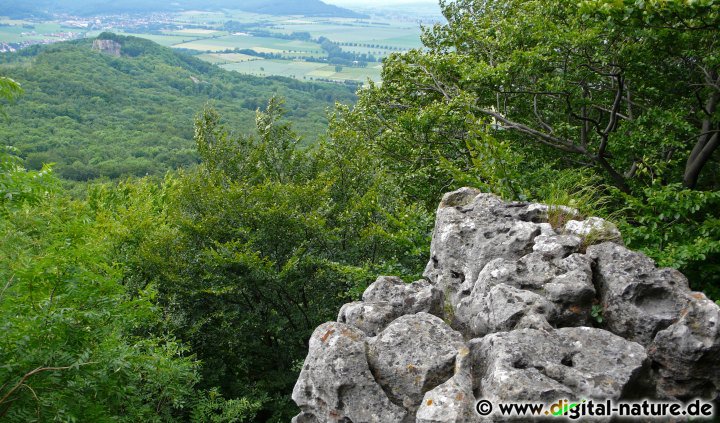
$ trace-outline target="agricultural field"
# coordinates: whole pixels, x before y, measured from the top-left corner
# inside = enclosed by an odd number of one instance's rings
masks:
[[[337,82],[352,81],[364,83],[369,79],[375,81],[380,81],[381,64],[377,63],[364,68],[330,65],[322,63],[300,61],[259,59],[232,63],[219,64],[222,68],[256,76],[283,76],[310,81],[325,80]]]
[[[124,22],[104,23],[105,27],[92,25],[92,29],[63,27],[62,22],[32,22],[0,20],[0,43],[16,43],[38,40],[45,42],[62,41],[47,35],[73,31],[80,37],[94,37],[105,30],[124,35],[131,35],[151,40],[161,45],[196,52],[199,58],[229,70],[259,76],[276,75],[308,80],[353,81],[360,82],[380,80],[381,60],[391,54],[421,47],[420,37],[421,29],[419,24],[409,19],[391,18],[374,16],[370,19],[316,18],[292,16],[272,16],[226,10],[221,12],[189,11],[174,14],[170,20],[165,20],[162,28],[149,31],[142,26],[129,27],[126,18]],[[323,38],[330,40],[342,50],[344,62],[337,63],[320,44]],[[225,25],[233,21],[240,30]],[[299,33],[306,34],[305,38],[297,37]]]
[[[198,58],[211,63],[219,65],[242,62],[250,61],[255,60],[261,60],[261,58],[254,56],[238,53],[210,53],[198,56]]]
[[[45,23],[38,23],[26,21],[21,21],[5,19],[0,19],[0,43],[20,43],[30,41],[50,40],[57,41],[62,41],[69,38],[71,33],[76,34],[81,34],[82,29],[65,26],[58,23],[49,22]]]
[[[182,48],[201,51],[208,51],[212,52],[236,49],[250,49],[260,53],[276,53],[302,55],[306,56],[311,55],[322,56],[322,50],[317,43],[295,40],[288,40],[270,37],[257,37],[246,35],[226,35],[199,39],[185,43],[180,43],[172,46],[178,48]]]
[[[200,37],[188,35],[176,35],[154,34],[142,34],[122,32],[118,31],[117,34],[122,35],[135,36],[150,40],[159,44],[163,46],[170,47],[176,46],[185,43],[191,42],[200,39]],[[99,35],[99,31],[95,34],[88,34],[88,36]]]
[[[293,32],[309,32],[314,38],[325,37],[336,42],[345,42],[389,46],[407,49],[421,47],[419,36],[421,32],[419,25],[405,22],[392,24],[374,23],[363,21],[346,22],[350,20],[331,20],[300,24],[285,22],[274,25],[273,30],[289,34]]]

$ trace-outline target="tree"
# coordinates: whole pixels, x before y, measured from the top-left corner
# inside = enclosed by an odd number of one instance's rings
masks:
[[[151,301],[149,291],[138,292],[130,299],[121,283],[123,270],[111,259],[115,245],[110,232],[118,226],[108,225],[106,210],[93,209],[90,204],[47,193],[56,181],[47,166],[38,172],[29,172],[22,168],[20,159],[9,149],[0,151],[0,276],[3,282],[0,291],[0,324],[3,335],[0,340],[0,418],[13,422],[58,420],[77,421],[172,421],[184,406],[196,400],[197,361],[185,355],[186,349],[170,335],[153,336],[147,334],[150,328],[161,325],[161,319]],[[20,92],[11,81],[3,80],[4,97]]]
[[[426,49],[391,55],[384,63],[382,84],[361,92],[357,107],[342,118],[347,126],[357,128],[358,142],[369,142],[387,167],[402,183],[406,196],[432,206],[446,190],[468,182],[510,198],[544,200],[545,188],[567,172],[577,174],[579,184],[588,176],[598,184],[597,194],[610,196],[614,214],[628,229],[630,246],[641,248],[664,264],[672,264],[692,274],[710,257],[718,257],[720,228],[713,214],[714,193],[720,186],[720,173],[716,153],[720,135],[718,31],[718,4],[710,0],[688,4],[683,1],[589,1],[581,3],[565,1],[461,0],[442,4],[447,23],[427,29],[422,37]],[[684,229],[660,240],[651,235],[657,228],[649,224],[648,216],[661,216],[668,225],[681,222]],[[672,211],[667,198],[685,198],[687,212]],[[694,286],[708,289],[716,283],[697,276]],[[694,244],[703,246],[701,251],[684,248]],[[654,204],[651,210],[639,205]]]
[[[602,0],[589,0],[582,4],[583,10],[605,18],[613,31],[633,33],[647,44],[649,52],[654,52],[654,65],[665,63],[665,69],[675,70],[659,78],[675,82],[674,100],[685,100],[681,105],[684,109],[682,118],[692,125],[694,136],[688,142],[695,141],[686,160],[683,174],[683,184],[689,188],[695,188],[702,173],[720,144],[720,119],[718,115],[718,104],[720,100],[720,57],[717,53],[719,38],[716,31],[720,24],[720,3],[712,0],[688,3],[680,0],[643,2],[630,0],[619,3]]]
[[[680,25],[664,30],[630,25],[607,25],[605,20],[591,18],[573,3],[512,1],[488,2],[466,0],[444,5],[444,11],[449,24],[427,31],[423,39],[429,51],[393,57],[386,62],[385,76],[387,104],[382,110],[402,110],[414,94],[419,102],[449,109],[455,104],[466,109],[453,111],[472,121],[480,120],[498,130],[504,130],[503,139],[514,138],[519,145],[532,141],[566,162],[579,161],[603,171],[615,186],[626,192],[639,176],[638,168],[649,170],[676,165],[678,158],[683,157],[687,164],[682,175],[666,175],[668,180],[684,180],[687,187],[694,187],[717,144],[717,124],[716,105],[719,94],[715,48],[718,36],[710,27],[686,29]],[[462,148],[469,131],[453,122],[444,131],[443,140],[451,139]],[[663,128],[653,142],[643,142],[632,137],[643,129],[639,125]],[[681,143],[692,136],[697,140],[694,146]]]
[[[13,100],[19,96],[23,92],[20,86],[17,82],[10,78],[4,77],[0,77],[0,99]]]
[[[255,134],[239,135],[226,130],[217,111],[207,107],[196,119],[195,138],[202,163],[197,169],[184,171],[174,178],[167,195],[168,219],[173,230],[144,249],[133,274],[139,285],[157,286],[158,302],[173,323],[173,332],[186,342],[203,362],[201,388],[210,389],[217,387],[224,396],[263,404],[254,421],[286,421],[297,412],[289,399],[312,330],[319,324],[335,317],[338,306],[359,295],[378,272],[416,277],[426,257],[431,219],[425,211],[398,199],[398,189],[364,147],[348,143],[324,143],[311,149],[299,147],[300,139],[284,119],[282,101],[272,98],[265,109],[257,113]]]

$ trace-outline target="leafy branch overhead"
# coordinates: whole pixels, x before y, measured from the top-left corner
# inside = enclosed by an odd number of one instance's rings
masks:
[[[600,169],[615,186],[628,193],[634,183],[648,183],[647,176],[667,182],[682,181],[689,189],[698,186],[719,143],[720,121],[717,106],[720,96],[720,59],[718,55],[717,4],[710,2],[694,2],[685,6],[684,17],[677,17],[660,7],[654,9],[649,5],[642,19],[631,19],[633,6],[615,7],[609,12],[604,2],[586,2],[579,6],[571,2],[508,1],[492,2],[462,0],[443,5],[448,24],[427,29],[423,37],[429,51],[394,57],[385,64],[383,92],[387,105],[375,113],[386,122],[394,121],[390,116],[427,106],[465,121],[465,125],[435,116],[434,131],[442,136],[430,139],[429,149],[438,148],[444,156],[451,153],[441,145],[449,139],[456,139],[461,147],[475,124],[490,125],[496,132],[505,131],[500,137],[518,144],[535,143],[550,155],[568,162],[574,161]],[[658,29],[658,22],[671,19]]]

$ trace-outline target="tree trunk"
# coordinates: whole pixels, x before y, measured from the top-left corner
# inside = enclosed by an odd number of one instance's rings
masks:
[[[697,184],[700,173],[702,169],[720,144],[720,125],[713,124],[713,119],[717,106],[720,101],[720,92],[716,91],[711,95],[706,104],[705,109],[706,117],[703,121],[701,132],[693,149],[687,161],[683,179],[684,185],[689,188],[694,188]]]

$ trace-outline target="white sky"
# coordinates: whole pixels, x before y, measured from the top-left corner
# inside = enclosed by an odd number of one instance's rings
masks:
[[[438,5],[438,0],[323,0],[327,3],[345,7],[358,6],[362,6],[366,7],[371,6],[385,6],[404,5],[413,4],[434,5]]]

